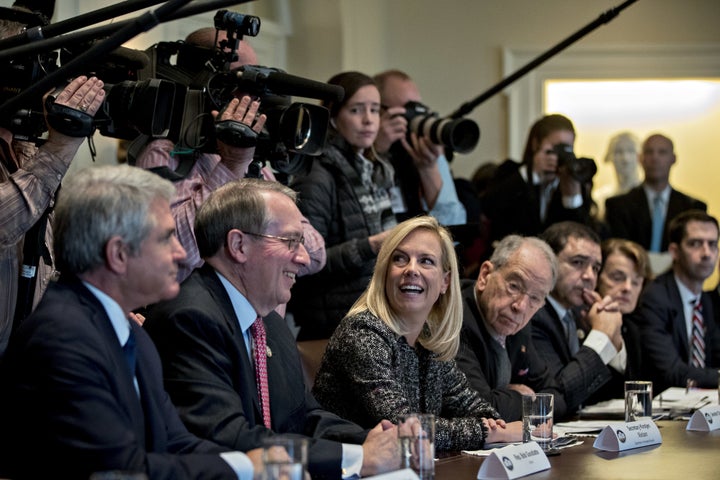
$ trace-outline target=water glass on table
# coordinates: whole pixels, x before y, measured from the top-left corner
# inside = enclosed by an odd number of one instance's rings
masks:
[[[434,447],[435,427],[435,415],[414,413],[399,416],[398,425],[398,436],[400,444],[401,469],[410,468],[416,472],[420,480],[432,480],[434,476],[434,469],[435,451]]]
[[[304,480],[304,475],[307,468],[307,462],[308,440],[304,438],[298,438],[287,436],[275,436],[263,440],[263,457],[264,471],[261,478],[265,480]]]
[[[553,437],[553,420],[554,398],[553,394],[545,393],[538,393],[531,395],[523,395],[522,399],[523,423],[523,442],[535,441],[545,451],[550,450]]]
[[[625,381],[624,387],[625,397],[625,421],[627,422],[650,419],[652,418],[652,381]]]

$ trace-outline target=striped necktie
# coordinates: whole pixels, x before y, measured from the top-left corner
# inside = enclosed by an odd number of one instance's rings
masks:
[[[702,306],[699,297],[696,302],[694,302],[692,321],[690,349],[691,353],[690,360],[691,365],[700,368],[705,368],[705,327],[702,312]]]
[[[251,325],[250,329],[253,341],[253,357],[255,368],[257,388],[262,410],[263,422],[267,428],[271,428],[271,421],[268,378],[267,371],[267,353],[266,334],[264,324],[261,317],[257,317],[256,321]]]

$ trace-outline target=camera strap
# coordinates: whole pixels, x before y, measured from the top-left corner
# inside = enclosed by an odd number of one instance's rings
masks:
[[[45,239],[49,216],[52,211],[52,207],[48,207],[35,224],[25,233],[23,248],[23,256],[19,274],[16,306],[12,330],[16,329],[22,321],[31,314],[38,279],[40,259],[42,257],[46,265],[52,266],[52,258]]]

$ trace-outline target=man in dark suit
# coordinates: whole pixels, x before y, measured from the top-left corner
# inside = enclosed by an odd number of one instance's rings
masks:
[[[643,184],[624,194],[606,199],[606,220],[609,225],[612,236],[632,240],[644,247],[648,251],[663,252],[668,250],[667,227],[672,219],[681,212],[692,209],[707,210],[706,204],[672,188],[669,182],[670,169],[676,162],[673,143],[667,136],[655,134],[648,137],[643,144],[640,160],[645,176]]]
[[[154,174],[132,166],[87,168],[66,182],[55,212],[55,237],[56,257],[63,276],[58,284],[52,284],[34,314],[21,324],[12,338],[0,372],[1,405],[0,466],[10,469],[4,473],[13,478],[88,478],[93,472],[116,470],[145,474],[149,479],[233,478],[252,479],[254,469],[249,457],[198,438],[187,431],[162,386],[161,364],[151,340],[137,324],[127,318],[132,310],[148,303],[173,297],[180,290],[176,278],[178,263],[186,253],[177,241],[169,204],[174,192],[174,185]],[[261,466],[258,451],[252,453],[254,464]]]
[[[621,333],[622,318],[611,298],[601,299],[595,291],[596,283],[602,260],[599,236],[588,227],[574,222],[560,222],[548,228],[541,236],[554,251],[558,261],[558,276],[557,281],[544,306],[531,320],[533,341],[538,352],[564,391],[569,413],[614,377],[621,379],[625,373],[627,355]]]
[[[522,395],[529,395],[537,391],[553,393],[555,397],[555,419],[563,418],[566,409],[563,395],[554,383],[544,362],[537,354],[532,343],[530,327],[526,327],[531,318],[542,306],[554,283],[557,273],[557,262],[554,254],[546,243],[534,237],[523,238],[514,234],[504,238],[496,248],[490,260],[482,263],[477,281],[463,281],[463,327],[461,331],[461,345],[456,358],[457,365],[466,375],[472,386],[498,410],[502,418],[509,422],[522,419]]]
[[[709,294],[702,291],[703,283],[714,271],[718,257],[718,221],[702,211],[690,210],[679,215],[671,222],[669,233],[669,252],[673,260],[672,269],[654,280],[641,295],[635,317],[641,328],[645,356],[643,363],[647,377],[653,381],[656,394],[669,387],[686,387],[689,381],[701,388],[716,388],[718,384],[718,370],[720,366],[720,329],[714,320],[712,300]],[[695,328],[698,332],[699,343],[693,342]]]
[[[285,322],[273,309],[288,301],[298,271],[310,261],[303,243],[302,216],[295,203],[295,192],[281,184],[252,178],[227,184],[214,192],[201,207],[195,223],[195,235],[205,266],[194,271],[183,284],[177,298],[157,305],[149,314],[144,326],[156,343],[163,362],[166,387],[188,429],[201,436],[232,448],[252,448],[261,445],[262,440],[276,434],[296,434],[311,437],[308,468],[313,477],[334,478],[355,474],[368,475],[397,468],[399,464],[395,427],[386,421],[369,432],[322,409],[304,384],[301,364],[294,339]],[[264,326],[266,347],[255,331]],[[259,375],[266,363],[267,377]]]

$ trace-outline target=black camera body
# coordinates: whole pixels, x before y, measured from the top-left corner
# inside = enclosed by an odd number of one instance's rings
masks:
[[[120,47],[95,64],[85,66],[84,74],[100,77],[105,84],[106,95],[103,104],[94,117],[67,107],[53,104],[54,98],[46,103],[51,124],[68,135],[89,136],[97,129],[102,135],[131,141],[143,135],[149,139],[168,138],[187,151],[213,153],[217,151],[217,140],[239,147],[256,146],[256,159],[270,162],[279,171],[290,173],[299,157],[319,155],[324,148],[330,112],[322,106],[291,102],[290,95],[321,99],[343,97],[342,88],[286,74],[279,69],[257,66],[245,66],[233,71],[229,70],[230,64],[237,59],[236,49],[243,35],[258,35],[260,18],[221,10],[215,17],[215,29],[226,31],[226,38],[216,48],[205,48],[179,42],[161,42],[144,51]],[[9,80],[0,91],[0,100],[10,98],[58,67],[58,54],[54,53],[11,62]],[[212,112],[221,110],[230,100],[241,95],[249,95],[261,101],[259,112],[268,116],[264,129],[258,135],[245,125],[233,121],[215,122]],[[42,136],[47,129],[40,100],[36,104],[22,109],[0,122],[20,138],[42,143]],[[63,46],[59,59],[61,64],[71,61],[92,46],[94,42],[75,43]]]
[[[569,173],[574,179],[583,184],[589,182],[597,172],[597,165],[593,159],[585,157],[576,157],[571,145],[562,143],[554,145],[553,149],[558,158],[558,168],[565,167]]]
[[[426,137],[433,143],[441,145],[459,153],[468,153],[476,147],[480,137],[480,129],[475,121],[465,118],[456,119],[448,118],[441,118],[427,106],[419,102],[409,101],[404,106],[406,111],[404,115],[408,122],[408,132],[414,133],[420,137]]]

